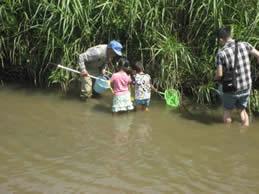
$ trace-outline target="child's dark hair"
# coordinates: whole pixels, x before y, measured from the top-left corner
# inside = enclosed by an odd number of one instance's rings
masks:
[[[105,69],[106,70],[108,66],[107,64],[104,64],[98,67],[99,73],[102,73],[102,70]]]
[[[137,73],[139,73],[143,71],[144,71],[144,69],[143,64],[139,61],[137,61],[134,68],[135,69]]]
[[[117,71],[123,70],[123,72],[124,70],[127,74],[130,69],[130,64],[129,60],[125,57],[121,57],[118,62],[117,67]]]
[[[118,60],[118,63],[117,67],[120,68],[128,68],[130,64],[129,63],[129,62],[126,57],[122,57]]]

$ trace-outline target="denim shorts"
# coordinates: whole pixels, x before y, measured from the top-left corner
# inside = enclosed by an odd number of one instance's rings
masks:
[[[238,109],[245,109],[247,107],[249,99],[250,93],[250,89],[248,89],[246,90],[240,91],[232,93],[224,93],[223,96],[223,104],[225,109],[230,110],[237,108]]]
[[[136,99],[135,101],[135,105],[142,105],[148,107],[150,104],[150,99]]]

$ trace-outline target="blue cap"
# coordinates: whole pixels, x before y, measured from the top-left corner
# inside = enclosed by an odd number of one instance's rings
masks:
[[[112,49],[117,55],[122,56],[122,52],[121,51],[123,47],[122,46],[118,41],[113,40],[109,42],[111,43],[108,44],[108,48],[112,48]]]

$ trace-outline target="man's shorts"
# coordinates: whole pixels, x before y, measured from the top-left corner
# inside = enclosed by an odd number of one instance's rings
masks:
[[[148,107],[150,104],[150,99],[136,99],[135,101],[135,105],[138,106],[138,105],[142,105],[146,107]]]
[[[247,107],[249,99],[250,94],[250,90],[248,89],[246,90],[240,91],[232,93],[224,93],[223,96],[223,102],[224,108],[228,110],[237,109],[245,109]]]

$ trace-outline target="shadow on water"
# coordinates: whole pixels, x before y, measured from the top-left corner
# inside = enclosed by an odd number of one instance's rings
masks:
[[[217,109],[213,108],[209,108],[205,106],[199,107],[191,104],[186,106],[176,111],[172,111],[173,114],[179,114],[182,118],[193,121],[196,121],[203,124],[210,125],[216,124],[218,123],[222,123],[221,115]],[[67,93],[63,94],[59,88],[37,88],[32,85],[21,85],[10,84],[1,87],[6,89],[14,91],[18,91],[30,96],[37,95],[43,95],[47,96],[52,95],[58,95],[61,100],[67,101],[74,101],[81,102],[81,101],[79,95],[79,91],[77,87],[73,87]],[[89,102],[82,102],[83,103],[91,103],[91,109],[96,112],[100,113],[111,114],[111,109],[112,97],[110,93],[106,93],[101,96],[97,96],[89,100]],[[99,101],[96,104],[95,101]]]
[[[6,90],[22,92],[25,94],[29,95],[36,94],[41,94],[45,95],[52,94],[58,92],[58,89],[56,88],[38,88],[31,84],[6,84],[0,87],[2,89],[6,89]]]
[[[220,112],[214,108],[210,108],[203,106],[197,107],[192,105],[187,107],[186,107],[178,112],[182,118],[189,120],[198,122],[204,124],[208,125],[212,125],[222,123],[222,120]],[[175,112],[174,113],[175,115]]]
[[[108,105],[101,104],[97,104],[95,105],[94,105],[92,109],[96,112],[101,113],[111,114],[111,107]]]
[[[0,86],[0,88],[5,89],[11,91],[21,92],[26,95],[30,96],[39,95],[47,96],[52,95],[57,96],[62,100],[80,101],[80,94],[79,85],[77,88],[76,85],[74,85],[66,92],[62,92],[61,88],[59,86],[43,87],[45,88],[36,87],[35,85],[31,84],[16,84],[8,83],[10,84],[5,84],[2,86]]]

